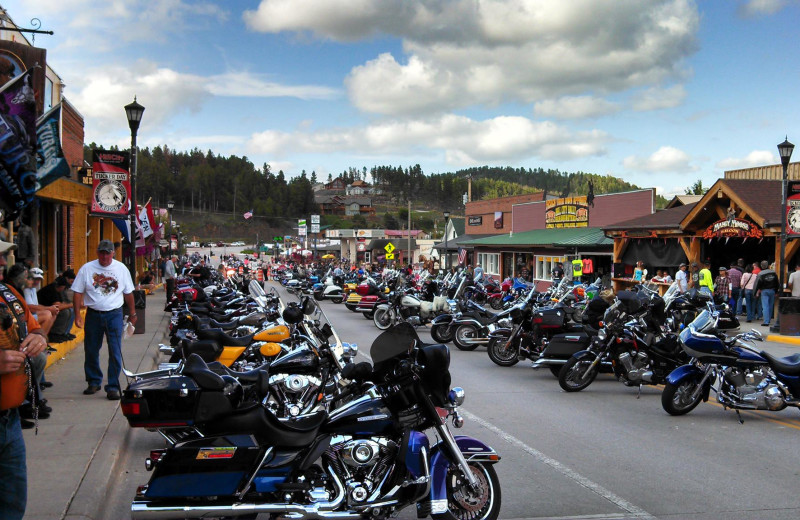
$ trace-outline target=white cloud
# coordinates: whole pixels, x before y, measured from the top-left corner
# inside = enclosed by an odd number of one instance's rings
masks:
[[[623,166],[628,169],[636,171],[655,173],[689,173],[697,170],[697,168],[691,164],[691,158],[683,151],[670,146],[663,146],[648,157],[631,156],[627,157],[623,160]]]
[[[754,150],[743,158],[727,158],[720,161],[715,166],[723,171],[730,170],[741,169],[780,163],[780,161],[775,154],[769,151],[761,150]]]
[[[687,95],[683,85],[677,85],[667,88],[654,87],[638,93],[632,98],[632,109],[639,111],[647,111],[671,108],[678,106],[684,101]]]
[[[618,92],[682,78],[683,59],[695,51],[699,17],[695,4],[689,0],[662,0],[656,3],[627,0],[599,3],[592,0],[576,0],[569,2],[534,2],[523,0],[453,0],[446,2],[430,0],[262,0],[257,10],[245,12],[244,18],[250,29],[274,33],[289,31],[340,41],[352,41],[385,34],[403,38],[404,60],[385,53],[353,69],[346,82],[352,103],[363,111],[384,114],[425,114],[478,104],[493,105],[509,101],[533,102],[544,99],[599,93]]]
[[[754,17],[764,15],[773,15],[787,5],[786,0],[749,0],[739,7],[739,11],[742,16],[749,17]]]
[[[567,97],[551,100],[545,100],[534,104],[534,112],[537,116],[558,119],[577,119],[598,117],[615,113],[623,109],[619,104],[610,102],[604,99],[590,96],[579,96],[575,97]]]
[[[423,120],[400,120],[377,123],[361,128],[337,128],[314,133],[300,132],[289,133],[270,130],[253,135],[247,145],[248,152],[254,154],[287,155],[295,153],[325,153],[354,152],[365,155],[408,154],[431,149],[443,153],[449,162],[454,165],[496,163],[508,163],[532,157],[554,160],[567,160],[579,157],[604,155],[608,135],[598,131],[574,133],[551,122],[537,122],[526,118],[502,116],[478,122],[463,116],[445,115]]]

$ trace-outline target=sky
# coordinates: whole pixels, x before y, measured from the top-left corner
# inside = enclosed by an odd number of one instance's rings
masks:
[[[210,150],[217,154],[245,156],[259,168],[265,163],[292,176],[315,171],[321,180],[353,167],[420,164],[427,174],[489,165],[609,174],[670,197],[699,180],[708,187],[730,169],[779,163],[776,146],[786,137],[800,145],[800,98],[797,94],[800,65],[797,36],[800,25],[800,0],[787,0],[315,0],[0,0],[18,26],[35,17],[55,35],[36,35],[35,45],[46,48],[48,63],[66,83],[64,95],[85,117],[85,142],[129,147],[130,135],[123,107],[135,97],[146,108],[138,136],[139,146]]]

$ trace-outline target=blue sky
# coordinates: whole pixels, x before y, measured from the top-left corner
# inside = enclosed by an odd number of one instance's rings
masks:
[[[633,0],[230,0],[0,0],[19,26],[36,16],[55,36],[37,35],[35,44],[48,49],[48,62],[67,84],[65,95],[85,116],[86,142],[128,146],[129,132],[122,107],[136,95],[146,109],[139,135],[140,146],[167,145],[179,151],[195,147],[221,154],[245,155],[258,166],[267,163],[291,176],[314,170],[321,179],[351,167],[420,164],[427,174],[486,164],[611,174],[644,187],[656,186],[667,197],[700,180],[708,187],[728,169],[778,163],[776,146],[786,136],[800,145],[800,97],[796,95],[800,60],[795,38],[800,24],[800,6],[796,0],[655,1]]]

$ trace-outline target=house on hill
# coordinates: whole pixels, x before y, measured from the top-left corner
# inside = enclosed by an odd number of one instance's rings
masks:
[[[325,184],[324,190],[346,190],[347,184],[345,180],[341,177],[338,177]]]

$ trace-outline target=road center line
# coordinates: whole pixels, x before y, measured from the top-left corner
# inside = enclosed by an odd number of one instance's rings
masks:
[[[489,422],[461,408],[461,413],[468,418],[496,434],[509,443],[521,449],[539,461],[549,466],[568,478],[612,503],[621,509],[639,518],[655,519],[656,517],[580,474],[556,460],[529,446],[520,440]]]

